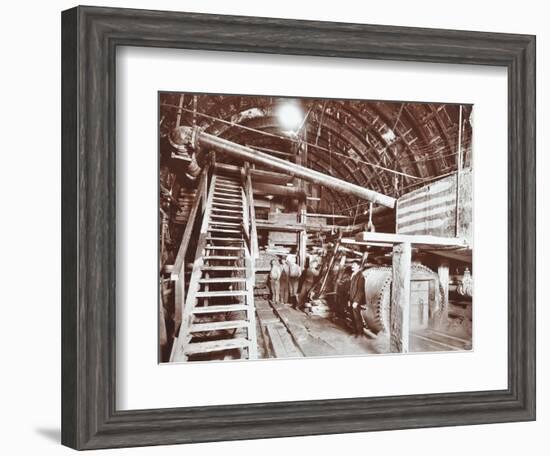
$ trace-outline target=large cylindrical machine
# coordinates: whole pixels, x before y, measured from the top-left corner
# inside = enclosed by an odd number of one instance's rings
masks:
[[[369,269],[364,273],[365,279],[365,287],[366,309],[362,313],[365,320],[368,326],[373,332],[377,334],[381,332],[389,331],[391,293],[392,273],[392,269],[388,267],[374,267]]]
[[[365,308],[362,312],[363,317],[370,330],[376,334],[383,333],[389,333],[390,323],[391,290],[392,286],[392,268],[380,266],[369,268],[364,272],[365,282]],[[432,282],[433,293],[428,303],[430,310],[429,314],[433,317],[436,311],[440,308],[442,292],[437,274],[425,266],[420,264],[413,264],[411,268],[411,281],[415,281],[422,280]],[[339,300],[347,300],[346,295],[349,288],[349,280],[344,280],[338,285],[337,294]],[[343,301],[340,306],[344,305]]]

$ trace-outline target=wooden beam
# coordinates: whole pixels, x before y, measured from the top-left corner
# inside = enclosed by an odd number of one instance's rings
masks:
[[[163,300],[163,296],[162,282],[159,283],[159,304],[158,302],[159,310],[159,346],[164,347],[168,341],[168,338],[165,317],[165,313]],[[160,360],[160,355],[159,358]]]
[[[371,242],[396,244],[407,243],[418,245],[449,247],[466,247],[466,241],[461,238],[450,238],[427,235],[413,235],[389,233],[370,232],[364,231],[355,236],[356,241],[367,243]]]
[[[273,231],[294,232],[299,232],[304,229],[304,225],[298,224],[293,224],[277,223],[261,220],[257,220],[256,225],[258,230],[269,230]]]
[[[306,262],[306,255],[308,238],[306,229],[299,232],[298,239],[298,264],[302,270],[305,268]],[[299,223],[307,226],[307,206],[305,200],[301,200],[299,207]]]
[[[335,214],[319,213],[307,213],[308,217],[312,217],[338,219],[351,219],[354,218],[346,215]]]
[[[358,225],[345,226],[335,225],[325,225],[317,223],[296,224],[276,223],[264,220],[257,220],[257,228],[263,230],[294,232],[299,232],[305,229],[308,231],[330,231],[334,230],[342,232],[352,232],[364,228],[364,224]],[[357,246],[361,244],[361,242],[356,241]],[[372,244],[362,243],[365,245],[370,245]]]
[[[411,243],[396,244],[393,248],[392,271],[392,291],[390,309],[390,351],[393,353],[406,353],[409,351],[410,313],[410,289],[411,267]]]
[[[428,251],[428,252],[438,256],[454,260],[457,260],[466,263],[472,263],[472,250],[469,248],[463,248],[465,249],[447,250],[432,250]]]
[[[366,246],[366,245],[370,246],[385,247],[393,247],[393,243],[371,242],[358,241],[352,238],[342,238],[341,241],[342,244],[344,244],[362,246]]]
[[[249,209],[250,212],[249,217],[250,224],[251,252],[252,259],[255,260],[259,258],[259,252],[257,232],[255,209],[255,203],[254,201],[252,184],[250,172],[252,170],[247,162],[246,170],[245,183],[245,194],[248,201]]]

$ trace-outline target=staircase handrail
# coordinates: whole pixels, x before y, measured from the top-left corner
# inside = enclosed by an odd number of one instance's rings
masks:
[[[201,216],[204,212],[205,208],[204,202],[207,191],[207,178],[209,170],[209,164],[207,164],[202,171],[199,180],[195,197],[180,244],[172,270],[170,279],[175,282],[175,314],[176,332],[181,322],[182,315],[185,302],[185,261],[191,236],[194,228],[196,219],[200,209]]]
[[[213,200],[216,177],[217,176],[213,175],[208,188],[206,204],[204,206],[202,222],[193,265],[193,270],[191,276],[187,294],[183,308],[182,315],[182,320],[179,333],[173,345],[171,356],[171,361],[175,361],[179,360],[184,347],[190,335],[183,330],[189,326],[193,310],[195,306],[196,297],[195,296],[200,287],[199,281],[201,274],[201,269],[204,263],[204,251],[206,247],[206,239],[208,235],[208,224]]]

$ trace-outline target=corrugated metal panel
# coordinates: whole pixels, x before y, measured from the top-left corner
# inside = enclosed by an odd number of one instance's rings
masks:
[[[457,237],[457,216],[456,212],[457,208],[456,200],[457,196],[457,178],[454,174],[402,196],[397,200],[396,211],[396,232],[400,234],[423,235],[433,235],[447,237]],[[465,237],[469,242],[471,235],[472,207],[471,173],[468,169],[461,173],[460,188],[460,201],[458,227],[458,237]]]

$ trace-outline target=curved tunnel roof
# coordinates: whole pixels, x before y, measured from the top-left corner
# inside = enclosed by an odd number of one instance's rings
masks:
[[[463,126],[460,135],[464,160],[462,166],[469,167],[471,158],[471,105],[429,103],[297,98],[258,96],[185,94],[175,93],[161,93],[160,98],[161,134],[178,125],[198,125],[207,132],[244,145],[291,160],[299,147],[306,148],[306,166],[391,196],[397,197],[431,181],[457,170],[460,110],[462,105]],[[290,101],[299,105],[303,114],[301,125],[293,134],[283,131],[276,113],[277,107]],[[340,212],[353,212],[360,202],[353,196],[337,194],[327,189],[322,195],[329,205]]]

